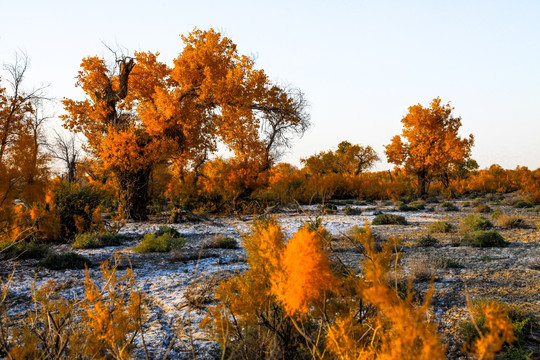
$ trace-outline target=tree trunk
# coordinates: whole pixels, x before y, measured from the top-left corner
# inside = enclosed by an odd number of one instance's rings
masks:
[[[418,183],[418,194],[419,198],[424,199],[427,197],[427,193],[428,187],[429,185],[425,170],[420,172],[419,171],[417,175]]]
[[[147,169],[142,169],[135,172],[116,172],[119,188],[119,210],[125,219],[141,220],[147,220],[147,207],[149,200],[148,189],[149,191],[149,179],[151,170]]]

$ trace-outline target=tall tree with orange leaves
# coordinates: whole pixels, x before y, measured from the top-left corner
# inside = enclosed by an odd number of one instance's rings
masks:
[[[253,59],[239,54],[234,43],[214,30],[203,31],[196,29],[186,36],[182,36],[185,47],[170,67],[158,61],[158,54],[147,52],[135,53],[134,58],[122,57],[112,66],[108,66],[104,60],[97,57],[83,58],[77,84],[86,92],[86,99],[79,101],[64,99],[64,105],[67,112],[64,118],[67,127],[86,136],[90,150],[115,174],[119,188],[120,207],[126,218],[145,219],[148,199],[148,179],[156,165],[168,161],[182,169],[195,166],[203,154],[217,151],[218,143],[223,142],[242,162],[252,164],[262,171],[272,160],[275,148],[293,131],[302,132],[309,122],[302,94],[274,85],[262,70],[255,69]]]
[[[393,136],[391,144],[384,146],[388,162],[404,167],[407,172],[417,176],[418,195],[423,198],[427,195],[431,181],[433,177],[448,172],[453,165],[462,160],[469,158],[474,141],[472,133],[468,138],[461,138],[458,133],[461,123],[461,117],[455,117],[451,114],[454,108],[447,104],[442,104],[441,99],[438,97],[433,99],[429,107],[424,107],[420,104],[409,107],[409,112],[401,121],[403,125],[402,135]]]

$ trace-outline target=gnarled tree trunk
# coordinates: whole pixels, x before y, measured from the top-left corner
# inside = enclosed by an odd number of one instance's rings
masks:
[[[124,218],[136,220],[147,220],[147,206],[149,199],[148,191],[151,169],[142,169],[134,172],[116,172],[119,189],[119,210]]]

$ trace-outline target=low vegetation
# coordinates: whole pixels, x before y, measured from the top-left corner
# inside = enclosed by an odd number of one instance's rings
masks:
[[[453,231],[454,227],[453,225],[447,222],[443,221],[435,221],[429,225],[428,231],[431,233],[448,233],[452,231]]]
[[[484,217],[480,215],[469,215],[461,220],[460,225],[460,229],[465,232],[472,231],[476,231],[487,230],[493,227],[493,224],[489,220]]]
[[[50,253],[43,259],[39,263],[39,265],[52,270],[82,269],[93,266],[92,265],[91,261],[86,257],[82,255],[72,252],[58,254],[56,253]]]
[[[384,214],[379,214],[373,219],[372,224],[375,225],[407,225],[408,223],[404,216],[399,215],[391,214],[382,213]]]
[[[116,233],[108,232],[102,233],[93,232],[89,233],[77,234],[74,241],[73,246],[74,249],[80,249],[99,248],[111,246],[119,246],[126,240],[126,236]]]
[[[159,235],[159,233],[153,234],[146,234],[138,245],[133,248],[134,251],[138,253],[168,252],[172,250],[179,250],[185,245],[185,241],[183,237],[173,235],[169,232],[165,232]]]
[[[501,235],[497,231],[493,230],[485,230],[487,231],[479,230],[481,231],[476,231],[465,234],[462,240],[462,244],[474,247],[486,248],[487,247],[503,247],[507,246],[507,243]]]

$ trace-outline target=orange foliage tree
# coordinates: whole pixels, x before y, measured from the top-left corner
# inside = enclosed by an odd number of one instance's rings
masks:
[[[407,172],[416,176],[418,181],[418,195],[422,198],[426,197],[432,178],[449,172],[453,164],[469,158],[474,139],[472,134],[467,138],[462,139],[458,134],[461,123],[461,118],[452,116],[453,108],[448,104],[442,104],[440,98],[433,99],[429,108],[425,108],[419,104],[409,107],[409,113],[400,121],[404,124],[402,134],[393,136],[391,144],[384,146],[388,162],[404,167]]]
[[[177,169],[184,169],[196,166],[209,153],[216,151],[219,141],[227,145],[241,162],[261,170],[268,168],[277,147],[287,142],[292,131],[302,132],[309,123],[302,94],[274,85],[262,70],[255,69],[253,59],[239,54],[234,43],[214,30],[203,31],[196,29],[186,36],[182,36],[185,46],[171,67],[158,61],[157,54],[146,52],[135,53],[134,58],[123,57],[112,67],[107,65],[103,59],[91,56],[83,60],[77,83],[86,93],[86,99],[81,101],[65,99],[64,104],[67,113],[64,117],[66,127],[86,135],[90,150],[114,173],[118,183],[120,208],[127,218],[145,219],[148,199],[148,179],[155,166],[171,159]]]
[[[353,145],[347,141],[343,141],[339,143],[336,151],[329,151],[320,153],[301,160],[308,173],[315,175],[319,175],[333,173],[357,175],[373,166],[375,162],[379,161],[379,157],[371,146],[362,146],[357,144]]]

